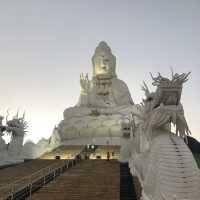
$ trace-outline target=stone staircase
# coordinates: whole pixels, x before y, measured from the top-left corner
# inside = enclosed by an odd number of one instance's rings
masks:
[[[159,175],[159,179],[160,189],[164,198],[168,197],[169,198],[173,198],[176,196],[177,199],[181,199],[200,200],[200,190],[199,181],[200,175],[198,167],[189,148],[185,145],[184,141],[177,137],[172,135],[167,139],[163,140],[159,139],[159,155],[157,155],[158,163],[157,168],[157,172]]]
[[[68,170],[54,181],[42,188],[37,192],[32,195],[32,200],[90,200],[120,200],[120,165],[118,161],[114,160],[107,161],[105,160],[85,160],[80,164],[73,167]]]
[[[82,161],[76,165],[74,165],[63,172],[53,180],[33,191],[31,195],[31,199],[36,200],[87,200],[120,200],[136,200],[133,184],[134,180],[129,172],[128,164],[121,164],[115,159],[111,158],[110,162],[104,159],[86,160]],[[54,166],[61,165],[62,162],[69,162],[64,160],[51,159],[49,160],[41,159],[37,159],[39,160],[34,160],[0,170],[0,183],[2,186],[6,184],[13,185],[13,182],[16,182],[18,187],[28,185],[20,194],[26,190],[30,194],[30,184],[26,181],[32,180],[36,180],[43,175],[43,170],[46,174],[46,169],[50,166]],[[13,199],[11,197],[7,198],[1,198],[6,196],[9,191],[5,190],[0,191],[0,199],[7,200]],[[116,146],[109,149],[110,152],[115,152],[115,157],[117,153],[119,148]],[[108,150],[101,146],[99,152],[104,153]],[[24,200],[28,198],[21,196],[19,200]],[[38,172],[36,171],[42,172],[37,178]],[[31,188],[36,186],[35,182]],[[23,179],[22,185],[19,184]],[[32,178],[31,174],[35,174]],[[14,199],[19,199],[15,197]],[[88,153],[87,151],[84,153]]]

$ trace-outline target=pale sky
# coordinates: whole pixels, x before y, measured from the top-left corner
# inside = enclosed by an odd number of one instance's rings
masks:
[[[18,109],[26,111],[26,118],[29,124],[27,139],[31,139],[36,142],[43,137],[47,138],[51,135],[53,127],[62,119],[64,109],[77,103],[80,91],[79,76],[81,72],[92,74],[91,58],[95,48],[101,40],[105,40],[112,49],[117,59],[117,76],[127,83],[135,103],[140,103],[143,93],[140,86],[143,80],[151,85],[150,71],[154,74],[158,72],[170,76],[170,66],[178,73],[192,71],[189,81],[185,84],[182,95],[182,101],[188,123],[194,137],[200,140],[200,94],[199,90],[200,82],[200,0],[194,0],[70,0],[0,0],[0,89],[1,93],[0,104],[0,114],[5,115],[9,107],[14,115]]]

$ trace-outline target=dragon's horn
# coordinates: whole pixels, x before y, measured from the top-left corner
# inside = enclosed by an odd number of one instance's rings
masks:
[[[145,93],[146,97],[148,97],[150,93],[149,89],[146,83],[143,81],[142,89]]]
[[[149,91],[147,84],[146,84],[144,80],[143,83],[146,89]]]
[[[22,119],[24,120],[25,118],[25,113],[26,115],[25,111],[24,111]]]
[[[10,108],[8,108],[7,111],[6,122],[8,122],[8,116],[11,114],[9,112]]]
[[[153,80],[155,80],[155,78],[153,76],[151,72],[150,71],[150,75]]]
[[[19,111],[19,107],[18,109],[15,117],[18,119]]]
[[[192,73],[190,72],[189,72],[185,75],[184,80],[185,83],[188,79],[188,76]]]
[[[173,81],[174,73],[172,66],[170,66],[171,74],[172,79]]]

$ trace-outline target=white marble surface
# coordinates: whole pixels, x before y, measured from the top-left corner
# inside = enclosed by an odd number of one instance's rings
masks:
[[[16,116],[13,116],[12,119],[8,120],[9,112],[6,118],[6,122],[5,126],[2,122],[3,118],[4,117],[0,116],[0,136],[1,134],[0,141],[0,165],[7,165],[15,163],[23,162],[23,153],[22,151],[23,147],[23,143],[25,132],[26,134],[27,123],[24,118],[25,116],[25,112],[22,117],[19,117],[17,112]],[[2,137],[5,134],[9,134],[11,138],[10,142],[7,145],[5,142]]]

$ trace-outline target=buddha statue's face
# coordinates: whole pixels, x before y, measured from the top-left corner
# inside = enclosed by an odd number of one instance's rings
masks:
[[[94,76],[101,77],[99,76],[104,76],[112,78],[112,77],[116,76],[115,73],[115,56],[113,56],[110,49],[105,42],[101,42],[98,47],[97,47],[94,55],[92,59],[93,65],[93,70]]]

